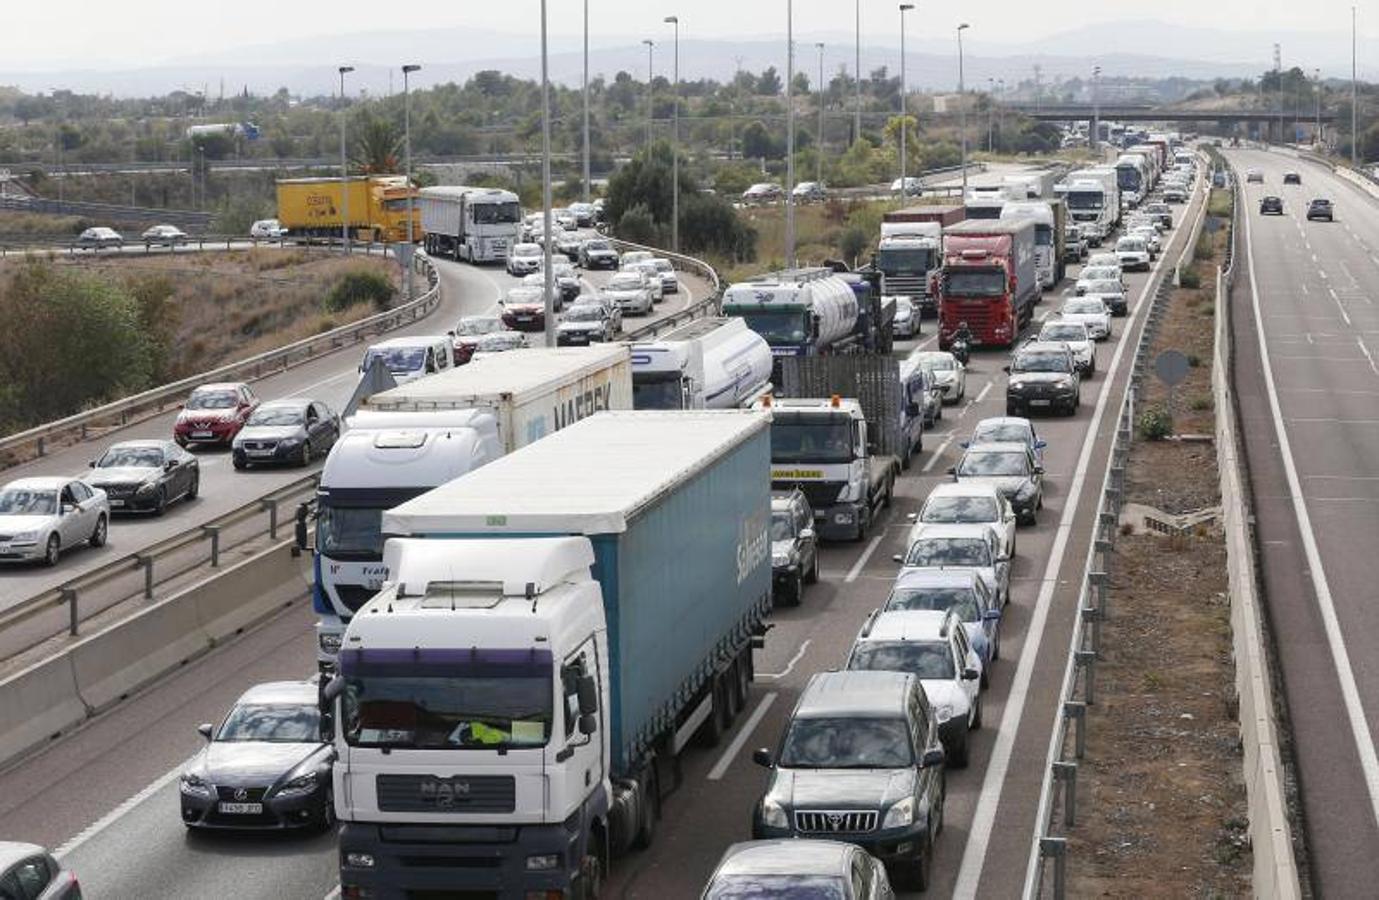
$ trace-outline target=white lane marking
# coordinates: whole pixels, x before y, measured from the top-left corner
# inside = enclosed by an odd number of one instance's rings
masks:
[[[1268,342],[1262,325],[1261,304],[1252,246],[1250,217],[1246,216],[1245,238],[1252,301],[1265,384],[1290,496],[1303,544],[1303,548],[1327,639],[1336,668],[1351,734],[1363,769],[1373,817],[1379,823],[1379,757],[1369,730],[1350,659],[1311,523],[1286,428],[1282,424],[1281,406],[1270,361]]]
[[[975,403],[980,404],[985,398],[993,386],[993,382],[988,381],[984,386],[975,399]]]
[[[777,693],[773,691],[764,695],[758,705],[742,728],[707,775],[707,779],[711,781],[721,780],[736,756],[758,725],[777,697]]]
[[[1379,366],[1376,366],[1376,362],[1374,357],[1369,349],[1364,342],[1363,338],[1357,336],[1356,341],[1368,362],[1372,371],[1379,376]]]
[[[772,673],[766,672],[759,672],[755,673],[755,678],[760,679],[769,679],[776,680],[785,677],[791,673],[795,666],[804,655],[811,643],[811,639],[805,639],[797,651],[788,662],[784,670]]]
[[[338,900],[341,896],[341,888],[338,884],[332,891],[325,896],[324,900]]]
[[[955,436],[955,432],[949,432],[943,441],[934,450],[930,458],[921,469],[922,474],[928,474],[933,468],[952,442]]]
[[[54,856],[61,859],[113,825],[135,808],[174,781],[192,764],[199,754],[198,753],[164,774],[133,796],[126,800],[53,851]]]
[[[1323,270],[1319,269],[1318,272],[1319,277],[1324,280],[1328,279],[1327,273]]]
[[[1303,294],[1310,294],[1310,291],[1305,283],[1300,283],[1299,286]]]
[[[1328,287],[1328,291],[1333,300],[1336,304],[1341,315],[1347,326],[1352,324],[1351,320],[1340,299],[1336,292],[1333,288]]]
[[[882,538],[882,535],[876,535],[868,544],[866,548],[848,572],[844,579],[845,583],[849,583],[854,582],[878,546]]]
[[[1021,647],[1018,665],[997,731],[996,740],[983,781],[953,892],[955,897],[975,897],[986,858],[997,809],[1010,765],[1014,744],[1026,705],[1035,664],[1044,635],[1053,597],[1098,435],[1122,356],[1131,343],[1132,320],[1140,315],[1155,281],[1151,272],[1127,318],[1122,338],[1117,344],[1081,448],[1072,481],[1028,628],[1025,645]],[[1026,885],[1027,889],[1038,857],[1031,854],[1027,869]],[[1048,758],[1053,758],[1057,727],[1050,729]],[[1155,267],[1161,269],[1166,261],[1165,255]],[[1031,833],[1037,833],[1040,822],[1036,821]],[[1205,214],[1203,205],[1197,215]]]
[[[347,370],[308,385],[292,393],[285,395],[285,398],[297,397],[308,393],[320,387],[358,374],[356,370]]]

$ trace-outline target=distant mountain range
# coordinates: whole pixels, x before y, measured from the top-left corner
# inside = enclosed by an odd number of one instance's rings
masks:
[[[425,67],[411,81],[417,87],[466,79],[482,69],[495,69],[521,77],[540,77],[539,45],[537,36],[461,29],[399,31],[313,38],[227,49],[224,54],[134,68],[0,73],[0,82],[34,93],[60,87],[80,92],[132,96],[158,95],[179,89],[233,94],[245,89],[263,95],[284,86],[295,95],[324,95],[338,90],[337,64],[355,65],[347,90],[378,95],[401,89],[400,61],[419,62]],[[1032,78],[1037,64],[1046,84],[1073,77],[1089,78],[1093,66],[1100,66],[1104,77],[1128,77],[1208,79],[1254,77],[1271,66],[1274,35],[1259,31],[1185,28],[1152,20],[1080,26],[1027,44],[968,41],[965,63],[968,86],[977,90],[1000,78],[1010,85]],[[759,37],[681,41],[681,78],[727,80],[739,66],[755,72],[773,65],[785,71],[784,41]],[[1283,35],[1283,65],[1321,70],[1327,78],[1349,78],[1349,33],[1309,32]],[[956,48],[951,43],[917,36],[907,57],[907,80],[915,90],[953,90],[957,81]],[[610,78],[622,69],[644,78],[648,55],[638,36],[627,34],[591,39],[590,73]],[[815,42],[824,41],[825,78],[853,62],[853,36],[845,33],[801,33],[797,38],[796,68],[815,80],[819,66]],[[564,84],[578,84],[583,69],[580,37],[560,34],[550,40],[550,77]],[[892,37],[864,36],[862,67],[867,73],[883,65],[893,73],[899,69],[898,45]],[[1374,77],[1379,41],[1364,39],[1360,45],[1361,77]],[[670,75],[669,41],[661,34],[655,57],[657,75]]]

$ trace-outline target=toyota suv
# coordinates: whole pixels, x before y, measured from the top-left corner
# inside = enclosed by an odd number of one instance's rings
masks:
[[[831,671],[812,675],[792,712],[777,751],[758,749],[752,760],[770,770],[768,785],[753,814],[753,838],[825,838],[857,844],[885,863],[896,883],[908,889],[925,890],[930,878],[936,832],[942,827],[945,785],[939,728],[919,677],[906,671]],[[893,666],[858,666],[885,670]]]

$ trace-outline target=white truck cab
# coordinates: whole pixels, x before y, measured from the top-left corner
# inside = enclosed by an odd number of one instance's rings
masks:
[[[446,335],[418,335],[393,338],[371,345],[366,352],[359,366],[360,374],[367,373],[375,359],[380,359],[397,384],[407,383],[434,373],[448,370],[455,365],[452,339]]]

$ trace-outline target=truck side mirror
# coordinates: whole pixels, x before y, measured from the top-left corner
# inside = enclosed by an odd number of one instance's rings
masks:
[[[586,737],[592,736],[597,730],[598,719],[595,714],[581,714],[578,720],[578,726],[580,733]]]
[[[593,716],[598,710],[598,693],[597,686],[593,677],[589,675],[581,675],[577,681],[577,692],[579,708],[581,719],[586,716]]]
[[[295,518],[294,541],[296,550],[303,551],[307,550],[308,538],[307,520],[309,513],[308,505],[304,503],[297,507]]]

